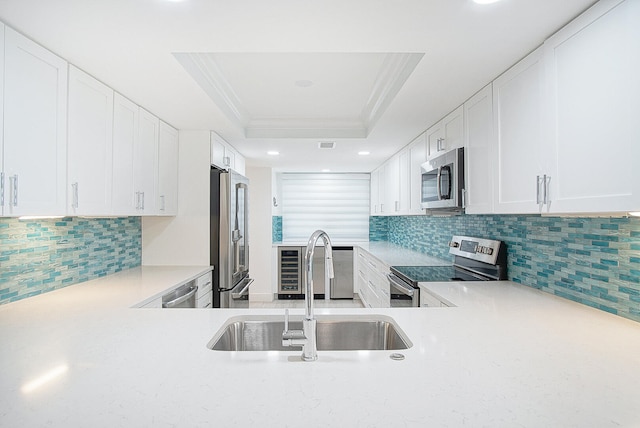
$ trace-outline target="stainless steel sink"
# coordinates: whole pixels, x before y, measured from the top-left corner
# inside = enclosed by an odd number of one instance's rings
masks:
[[[380,315],[317,315],[317,348],[321,351],[372,350],[398,350],[411,348],[412,343],[391,317]],[[299,348],[282,347],[282,334],[284,327],[284,321],[283,316],[253,315],[231,317],[207,344],[208,348],[217,351],[293,351]],[[302,316],[296,317],[292,316],[289,325],[289,329],[302,329]]]

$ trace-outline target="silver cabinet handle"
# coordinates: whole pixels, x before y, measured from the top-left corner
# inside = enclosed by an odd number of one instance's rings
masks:
[[[18,174],[16,174],[11,177],[9,177],[10,185],[12,192],[11,200],[10,205],[17,207],[18,205]]]
[[[160,197],[160,203],[161,201],[160,207],[160,211],[165,211],[165,197],[166,196],[162,195]]]
[[[74,182],[71,186],[72,186],[72,208],[77,209],[79,206],[79,199],[78,182]]]
[[[138,210],[140,209],[140,192],[136,191],[135,194],[135,209]]]
[[[540,177],[538,174],[536,177],[536,204],[539,205],[541,204],[540,195]]]
[[[384,204],[381,203],[380,206],[380,213],[383,213],[384,211]]]
[[[550,203],[549,192],[549,182],[551,177],[549,175],[549,177],[545,174],[543,177],[543,202],[544,204],[548,204]]]
[[[145,208],[145,192],[140,192],[141,196],[141,208],[139,209],[144,210]]]
[[[225,166],[229,167],[230,165],[230,157],[228,156],[224,156],[223,159],[224,166]]]
[[[395,211],[398,212],[399,210],[399,201],[395,201]]]

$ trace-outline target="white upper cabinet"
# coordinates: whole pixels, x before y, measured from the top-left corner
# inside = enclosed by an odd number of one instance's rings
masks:
[[[411,143],[408,148],[409,158],[408,174],[409,188],[408,214],[424,214],[424,211],[421,207],[421,166],[426,160],[427,149],[426,148],[426,134],[423,133]]]
[[[380,210],[379,191],[379,170],[377,169],[370,173],[370,214],[373,216],[380,215],[379,208]]]
[[[3,160],[4,205],[3,216],[37,215],[66,215],[66,192],[67,92],[67,62],[6,26],[5,31]]]
[[[538,213],[542,208],[547,191],[548,179],[543,183],[546,173],[543,158],[542,128],[543,110],[544,72],[542,57],[542,48],[538,48],[498,78],[493,83],[493,101],[495,144],[492,166],[494,174],[494,209],[496,213]]]
[[[135,159],[135,152],[137,148],[139,115],[139,106],[117,93],[114,96],[113,133],[113,164],[112,211],[113,215],[138,215],[137,208],[139,201],[136,193],[134,179],[134,172],[136,168]]]
[[[211,132],[211,164],[219,168],[227,170],[227,169],[231,169],[243,175],[245,174],[245,158],[221,137],[216,132]]]
[[[1,102],[4,98],[3,92],[4,88],[4,34],[5,28],[4,24],[0,22],[0,131],[3,131],[3,102]],[[0,216],[3,216],[5,203],[5,178],[3,156],[3,132],[0,132]]]
[[[159,126],[160,122],[158,118],[140,107],[139,113],[138,134],[137,146],[134,152],[134,163],[135,167],[134,174],[135,201],[138,215],[151,215],[156,214],[157,210],[156,205],[157,185],[158,169],[158,148]]]
[[[68,212],[73,215],[111,215],[113,158],[112,152],[113,130],[113,90],[77,68],[69,66],[68,133]]]
[[[426,131],[427,149],[427,158],[432,159],[445,152],[457,148],[463,147],[464,143],[463,136],[463,108],[460,106]]]
[[[399,156],[395,155],[384,164],[384,179],[383,183],[385,188],[382,210],[385,215],[398,215],[400,210],[400,165]]]
[[[492,85],[489,84],[467,101],[464,104],[465,173],[465,212],[469,214],[487,214],[493,212],[493,152],[494,148],[493,117],[493,104]]]
[[[544,47],[548,90],[546,108],[549,113],[549,127],[545,140],[548,144],[546,154],[550,160],[549,201],[550,211],[555,213],[640,211],[640,182],[638,171],[638,160],[640,156],[640,44],[640,1],[600,1],[545,42]]]
[[[411,190],[410,177],[410,154],[408,148],[406,148],[398,154],[398,199],[396,208],[396,214],[405,215],[410,213]]]
[[[177,214],[178,204],[178,148],[179,136],[177,130],[165,123],[161,121],[159,131],[159,154],[158,156],[159,162],[157,210],[159,215],[165,215],[172,216]]]

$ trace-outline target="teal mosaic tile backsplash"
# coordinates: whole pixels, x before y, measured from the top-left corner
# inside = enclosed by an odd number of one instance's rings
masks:
[[[443,258],[449,258],[447,244],[453,234],[469,235],[501,240],[506,243],[508,251],[508,275],[510,280],[543,290],[602,310],[640,322],[640,218],[588,218],[505,215],[461,215],[449,217],[416,216],[382,217],[372,217],[370,221],[370,236],[378,238],[385,236],[384,227],[386,223],[386,240],[420,252]]]
[[[141,264],[141,219],[137,217],[98,219],[74,218],[61,219],[21,220],[13,218],[0,218],[0,304],[8,303],[138,266]]]
[[[277,243],[282,242],[283,237],[282,224],[283,219],[282,216],[272,216],[272,241],[273,243]]]

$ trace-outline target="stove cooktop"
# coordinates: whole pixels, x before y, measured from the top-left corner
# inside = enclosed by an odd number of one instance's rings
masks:
[[[436,282],[459,281],[479,281],[488,279],[479,276],[475,276],[462,269],[451,265],[449,266],[392,266],[391,271],[406,282],[417,288],[419,282]]]

